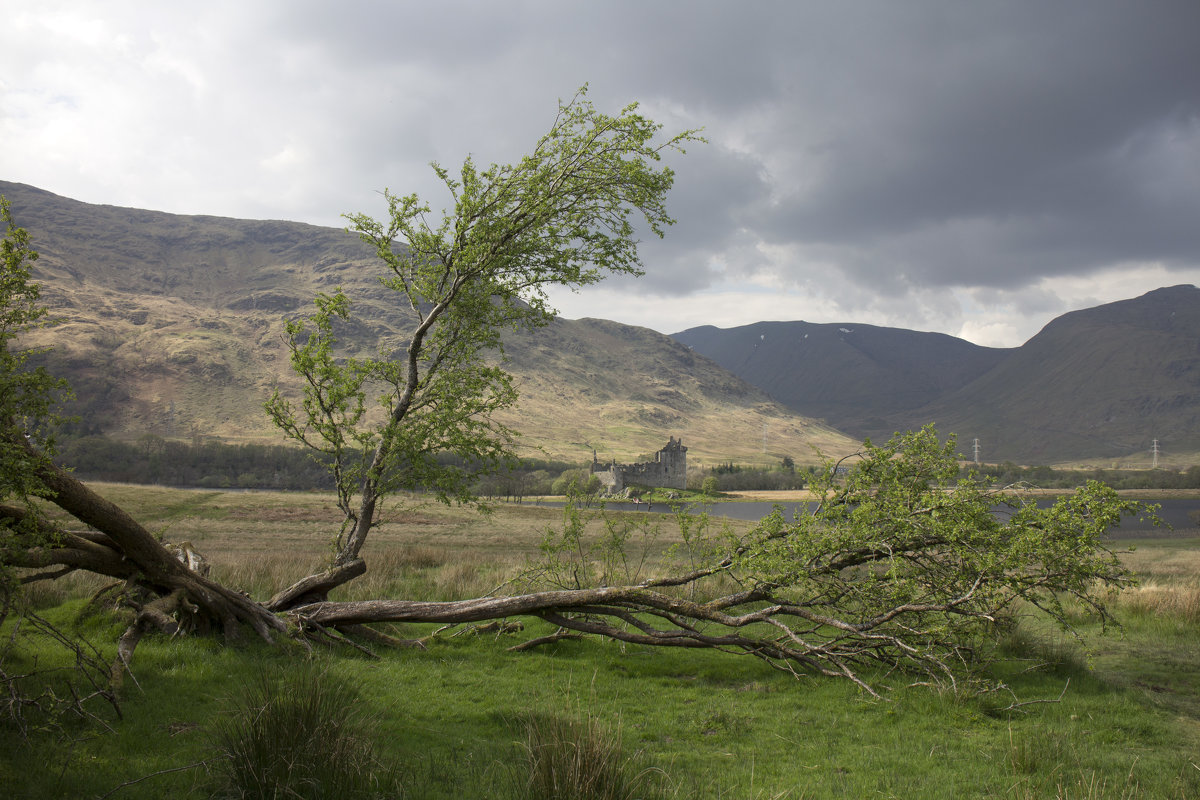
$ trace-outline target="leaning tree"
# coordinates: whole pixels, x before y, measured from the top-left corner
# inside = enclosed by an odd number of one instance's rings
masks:
[[[635,225],[638,220],[659,237],[672,222],[663,203],[673,181],[673,170],[659,164],[664,151],[679,151],[700,137],[693,130],[659,141],[660,126],[627,107],[614,117],[600,113],[585,98],[586,86],[570,103],[561,104],[552,128],[519,163],[479,169],[469,157],[456,176],[436,163],[432,166],[453,200],[453,208],[431,224],[431,207],[416,196],[385,193],[390,215],[384,223],[362,214],[349,216],[352,229],[371,245],[386,270],[381,280],[415,322],[404,344],[367,358],[337,358],[335,323],[352,313],[351,299],[340,291],[316,297],[312,318],[287,324],[292,368],[302,379],[305,394],[298,406],[276,391],[265,408],[284,433],[324,457],[332,469],[339,507],[344,516],[330,567],[279,592],[267,605],[277,611],[319,598],[366,569],[361,551],[379,517],[381,500],[401,486],[420,486],[446,498],[466,499],[475,476],[512,460],[513,433],[492,416],[518,400],[511,377],[495,357],[503,354],[503,333],[514,329],[543,327],[554,318],[545,290],[553,286],[578,287],[596,282],[607,274],[641,274]]]
[[[352,229],[373,246],[385,271],[381,280],[414,321],[406,342],[370,357],[350,357],[337,342],[338,325],[353,314],[352,299],[339,290],[316,298],[312,315],[287,324],[292,365],[304,389],[293,398],[277,391],[265,407],[280,429],[331,466],[342,517],[328,567],[258,600],[212,580],[195,550],[162,542],[121,509],[60,469],[47,456],[52,378],[28,367],[19,335],[44,319],[28,267],[35,254],[6,211],[0,310],[0,586],[9,598],[17,586],[83,569],[122,580],[136,612],[118,647],[117,668],[125,664],[145,631],[221,631],[230,639],[247,629],[268,640],[320,631],[365,632],[380,622],[472,622],[524,615],[548,620],[559,631],[528,644],[587,633],[648,645],[727,650],[756,656],[778,667],[847,677],[873,693],[868,671],[878,665],[948,681],[986,655],[989,636],[1022,609],[1041,608],[1065,625],[1067,597],[1108,617],[1102,589],[1127,583],[1128,575],[1104,542],[1104,531],[1122,515],[1139,509],[1094,483],[1047,510],[973,478],[959,480],[952,442],[941,443],[932,428],[897,437],[881,447],[867,444],[846,473],[832,463],[814,486],[819,501],[811,512],[789,521],[776,513],[741,538],[685,536],[691,558],[653,577],[624,579],[568,560],[584,550],[567,544],[582,531],[578,516],[565,522],[540,577],[509,595],[439,603],[392,599],[331,601],[330,592],[368,570],[364,552],[386,497],[405,487],[420,487],[446,500],[469,500],[470,479],[511,459],[515,434],[492,416],[518,398],[502,359],[505,332],[544,325],[553,318],[546,290],[590,284],[609,274],[638,274],[637,225],[659,236],[672,221],[663,205],[674,176],[661,157],[700,139],[694,130],[661,139],[661,127],[628,106],[613,117],[596,111],[583,90],[560,108],[548,133],[518,163],[479,168],[468,158],[456,175],[434,164],[454,204],[438,217],[418,197],[388,194],[389,219],[349,216]],[[43,511],[54,503],[86,528],[52,522]],[[563,584],[555,575],[594,577]]]

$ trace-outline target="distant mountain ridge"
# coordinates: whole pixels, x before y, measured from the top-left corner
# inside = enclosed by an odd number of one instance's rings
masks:
[[[704,326],[673,334],[673,338],[701,353],[794,409],[805,408],[801,413],[825,419],[836,427],[858,436],[875,435],[887,428],[896,414],[916,410],[962,387],[1000,363],[1007,350],[981,347],[947,335],[851,323],[761,322],[726,330]]]
[[[1006,458],[1010,453],[1037,464],[1066,453],[1068,458],[1118,459],[1137,452],[1147,464],[1156,438],[1164,455],[1200,451],[1200,289],[1188,284],[1158,289],[1134,298],[1067,313],[1054,320],[990,371],[960,389],[919,410],[919,414],[966,436],[977,436]]]
[[[797,413],[819,417],[853,436],[878,438],[933,422],[943,432],[957,432],[964,452],[979,438],[985,459],[1048,463],[1078,460],[1148,462],[1155,438],[1163,452],[1191,461],[1200,449],[1200,288],[1184,285],[1158,289],[1136,298],[1063,314],[1019,348],[984,348],[944,335],[849,324],[763,323],[725,330],[702,326],[672,336],[768,392]]]
[[[29,336],[29,343],[52,346],[48,366],[72,381],[85,428],[132,440],[146,433],[169,437],[212,436],[228,441],[283,442],[260,407],[274,386],[297,391],[283,342],[283,319],[307,313],[314,294],[342,287],[352,299],[356,318],[337,332],[348,348],[362,350],[399,342],[413,321],[378,281],[381,270],[371,250],[355,236],[341,230],[283,221],[260,221],[184,215],[87,204],[21,184],[0,182],[17,224],[28,229],[41,256],[34,266],[46,303],[62,323]],[[814,447],[830,454],[851,451],[856,443],[825,425],[794,414],[755,387],[660,333],[604,320],[559,320],[544,330],[506,337],[506,345],[521,394],[520,406],[503,419],[522,434],[527,453],[578,461],[593,455],[627,462],[659,450],[671,435],[683,440],[694,463],[728,460],[777,464],[785,454],[800,462],[812,460]]]

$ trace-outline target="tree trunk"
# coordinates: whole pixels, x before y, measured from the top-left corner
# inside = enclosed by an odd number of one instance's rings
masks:
[[[46,554],[45,564],[75,562],[81,567],[121,578],[132,579],[159,595],[169,595],[179,590],[192,602],[221,625],[228,639],[236,638],[241,624],[247,624],[264,639],[271,640],[273,633],[286,630],[286,624],[263,606],[240,593],[227,588],[192,570],[122,509],[94,492],[81,482],[44,459],[38,458],[28,443],[22,442],[39,464],[37,475],[49,491],[46,498],[79,520],[101,532],[111,545],[99,543],[78,535],[68,540],[66,548],[49,548],[63,553]]]

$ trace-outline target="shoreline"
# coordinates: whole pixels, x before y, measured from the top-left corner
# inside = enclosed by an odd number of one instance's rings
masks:
[[[782,503],[808,501],[818,499],[809,489],[801,490],[753,490],[727,493],[721,499],[733,502],[743,501],[752,502],[778,502]],[[1200,499],[1200,489],[1121,489],[1116,492],[1124,498],[1152,501],[1159,499]],[[1011,491],[1015,494],[1037,496],[1065,496],[1073,493],[1073,489],[1050,489],[1031,488]]]

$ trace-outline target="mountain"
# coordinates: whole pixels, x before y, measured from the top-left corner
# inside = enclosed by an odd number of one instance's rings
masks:
[[[1008,459],[1039,463],[1063,460],[1118,460],[1137,453],[1148,463],[1154,439],[1177,460],[1200,450],[1200,289],[1188,284],[1155,290],[1139,297],[1072,312],[1056,318],[992,369],[969,384],[908,415],[906,419],[936,419],[944,430],[956,430],[964,437],[979,437],[989,460]]]
[[[284,319],[305,314],[315,293],[341,286],[354,302],[355,321],[337,332],[350,350],[364,351],[399,340],[412,321],[378,280],[380,269],[368,246],[346,231],[298,223],[181,215],[82,203],[22,184],[0,182],[0,192],[10,200],[16,224],[28,230],[41,257],[33,264],[43,299],[60,324],[30,334],[27,344],[52,346],[46,365],[72,382],[84,429],[131,440],[148,433],[169,437],[213,437],[226,441],[282,442],[260,406],[274,386],[297,392],[283,339]],[[671,435],[684,440],[695,463],[722,460],[776,462],[786,454],[799,462],[810,461],[814,447],[831,454],[847,452],[856,444],[828,426],[794,414],[760,390],[660,333],[604,320],[557,320],[544,330],[508,336],[505,346],[522,395],[518,409],[502,418],[520,432],[526,451],[577,462],[592,455],[626,461],[657,451]]]
[[[1083,460],[1148,464],[1153,440],[1180,460],[1192,463],[1200,449],[1200,290],[1190,285],[1155,290],[1141,297],[1068,313],[1054,320],[1020,348],[988,349],[944,335],[849,324],[763,323],[726,330],[704,327],[673,334],[675,338],[763,389],[797,413],[818,417],[856,437],[880,438],[932,422],[944,433],[958,433],[962,449],[969,452],[978,437],[983,460],[1046,463]]]
[[[725,330],[706,325],[671,335],[677,341],[710,358],[799,413],[825,419],[834,427],[858,437],[887,435],[894,431],[890,419],[928,404],[970,383],[1004,360],[1007,350],[981,347],[947,335],[848,323],[818,324],[803,322],[762,322]]]

